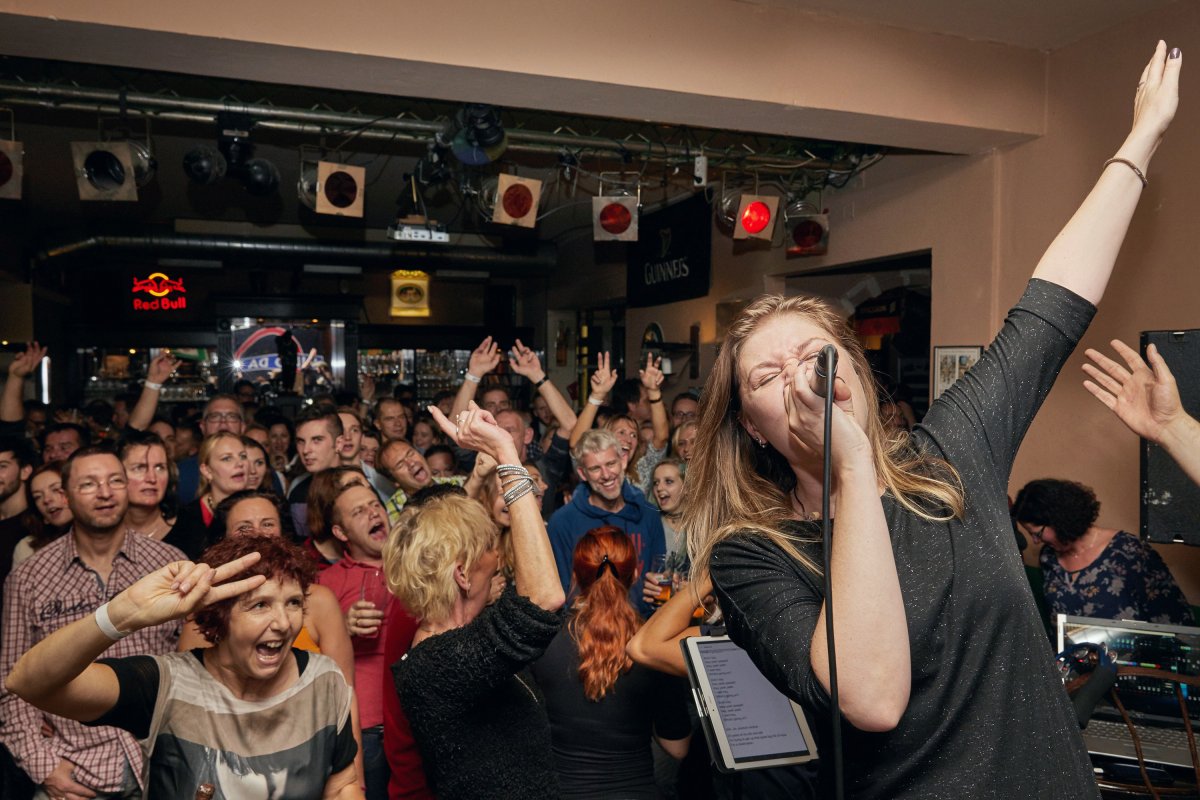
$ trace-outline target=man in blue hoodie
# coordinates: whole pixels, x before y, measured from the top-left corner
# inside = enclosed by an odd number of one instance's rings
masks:
[[[592,429],[582,435],[572,452],[578,474],[583,483],[576,489],[571,502],[554,513],[549,522],[548,531],[560,579],[565,591],[570,592],[574,547],[585,532],[601,526],[612,525],[624,530],[631,538],[638,552],[638,577],[631,588],[630,597],[635,606],[645,614],[653,610],[643,599],[641,575],[655,557],[666,553],[665,539],[659,511],[650,504],[640,490],[625,480],[626,461],[617,438],[609,431]]]

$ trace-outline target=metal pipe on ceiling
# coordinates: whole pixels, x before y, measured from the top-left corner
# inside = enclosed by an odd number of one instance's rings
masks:
[[[0,80],[0,103],[106,114],[136,111],[161,119],[212,124],[218,112],[237,112],[249,115],[265,128],[314,134],[306,125],[335,126],[341,132],[358,129],[358,136],[374,139],[404,138],[426,141],[434,134],[445,129],[445,123],[394,117],[381,118],[359,113],[262,105],[232,101],[216,101],[184,97],[9,80]],[[630,154],[652,161],[683,161],[701,155],[717,160],[726,159],[759,171],[783,173],[802,170],[849,172],[857,166],[857,160],[831,161],[812,157],[750,152],[731,154],[721,149],[676,145],[632,139],[619,139],[515,128],[508,130],[509,148],[523,151],[557,153],[566,148],[603,150],[619,155]]]
[[[395,243],[373,243],[357,244],[289,239],[256,239],[243,237],[165,234],[123,235],[97,234],[62,242],[43,248],[34,257],[35,263],[45,264],[93,252],[152,253],[157,256],[202,254],[226,257],[286,257],[317,258],[390,270],[400,263],[433,270],[474,268],[498,275],[545,274],[557,266],[557,249],[552,243],[540,242],[526,252],[455,246],[417,246]]]

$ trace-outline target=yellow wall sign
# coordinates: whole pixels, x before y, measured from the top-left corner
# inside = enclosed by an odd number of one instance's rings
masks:
[[[411,270],[395,270],[391,276],[391,297],[390,316],[395,317],[430,317],[428,297],[429,287],[429,275],[423,271]]]

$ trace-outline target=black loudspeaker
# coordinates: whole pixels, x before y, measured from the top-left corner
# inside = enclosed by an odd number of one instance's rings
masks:
[[[1191,545],[1200,545],[1200,487],[1193,483],[1162,448],[1143,439],[1141,443],[1140,473],[1141,481],[1140,516],[1142,537],[1154,542],[1184,542]],[[1148,331],[1141,334],[1141,349],[1143,358],[1148,344],[1154,344],[1174,375],[1185,411],[1193,417],[1200,417],[1200,329],[1178,331]]]

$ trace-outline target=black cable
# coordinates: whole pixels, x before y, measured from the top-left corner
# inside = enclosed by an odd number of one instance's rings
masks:
[[[822,524],[824,544],[824,606],[829,668],[829,688],[831,712],[832,746],[834,785],[834,798],[842,800],[844,796],[844,781],[842,755],[841,724],[835,650],[832,598],[831,559],[832,536],[830,512],[831,466],[831,422],[835,392],[834,384],[836,375],[837,353],[834,345],[827,345],[821,350],[820,358],[824,363],[824,372],[826,376],[825,397],[822,509]]]

